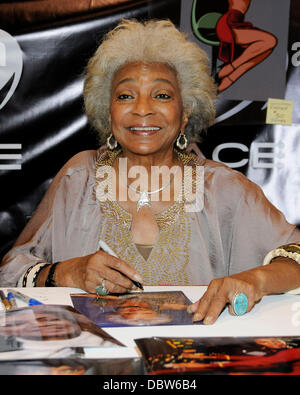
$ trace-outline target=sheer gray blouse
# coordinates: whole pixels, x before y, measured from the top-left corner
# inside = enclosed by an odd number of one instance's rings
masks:
[[[133,266],[140,272],[146,284],[208,284],[211,279],[228,275],[262,265],[265,255],[271,250],[281,245],[300,241],[300,232],[297,227],[287,222],[283,214],[268,201],[260,188],[240,173],[214,161],[198,158],[199,165],[204,166],[204,208],[199,212],[185,212],[180,215],[178,208],[167,210],[158,220],[160,231],[158,240],[147,259],[138,251],[131,238],[130,229],[130,215],[118,205],[98,202],[95,192],[95,172],[97,160],[104,153],[99,151],[82,151],[68,161],[55,177],[34,214],[12,248],[4,257],[0,273],[0,286],[7,287],[16,286],[17,281],[29,267],[41,262],[51,263],[94,253],[98,248],[99,238],[104,239],[118,256]]]

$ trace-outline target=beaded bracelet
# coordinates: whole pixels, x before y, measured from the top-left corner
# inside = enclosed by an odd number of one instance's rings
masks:
[[[56,287],[57,285],[56,281],[54,279],[55,272],[56,266],[61,262],[57,262],[52,264],[51,265],[47,278],[45,282],[45,287]]]
[[[263,264],[264,265],[270,264],[274,258],[279,257],[284,257],[292,259],[298,263],[299,265],[300,263],[300,244],[286,244],[288,245],[283,245],[271,251],[266,255],[264,259]],[[288,291],[287,293],[294,294],[300,294],[300,287],[293,290]]]
[[[50,265],[49,263],[41,262],[43,263],[38,263],[33,266],[29,267],[19,279],[17,283],[17,287],[36,287],[36,284],[37,278],[39,274],[45,267]]]
[[[264,265],[265,265],[269,264],[272,260],[273,259],[277,257],[285,257],[293,259],[295,261],[300,264],[300,245],[298,244],[288,244],[279,247],[269,252],[264,259],[263,264]]]

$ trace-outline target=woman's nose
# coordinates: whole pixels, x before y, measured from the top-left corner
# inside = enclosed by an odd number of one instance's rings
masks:
[[[154,113],[152,100],[149,97],[140,95],[136,98],[135,105],[133,111],[136,115],[138,115],[142,117],[145,117]]]

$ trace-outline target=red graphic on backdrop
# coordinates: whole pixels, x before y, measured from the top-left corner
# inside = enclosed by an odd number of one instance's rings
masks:
[[[192,26],[195,36],[202,42],[211,46],[213,51],[212,58],[212,73],[215,77],[218,87],[219,92],[226,90],[245,73],[260,63],[270,55],[277,44],[277,37],[271,33],[254,26],[251,22],[245,21],[245,16],[252,0],[228,0],[228,6],[227,11],[223,13],[217,12],[209,12],[205,13],[197,20],[196,13],[197,0],[194,0],[192,8]],[[223,62],[219,67],[219,71],[216,73],[216,67],[217,59]]]
[[[249,70],[261,62],[271,54],[277,43],[277,38],[272,34],[253,26],[252,23],[243,20],[252,0],[228,0],[229,6],[228,10],[218,21],[216,28],[217,35],[220,41],[218,58],[224,62],[218,75],[220,81],[218,89],[221,92],[229,87],[239,78]],[[239,56],[238,47],[242,48],[242,52]]]

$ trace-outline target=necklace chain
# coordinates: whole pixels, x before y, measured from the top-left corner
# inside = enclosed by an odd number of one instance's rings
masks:
[[[138,212],[141,207],[146,206],[151,207],[151,204],[149,196],[150,195],[160,192],[167,188],[170,185],[171,181],[171,177],[168,182],[160,188],[156,190],[152,191],[137,190],[137,189],[132,187],[131,185],[127,184],[127,188],[130,189],[136,193],[138,193],[140,196],[137,202],[137,210]],[[179,164],[178,164],[176,169],[173,175],[174,178],[180,166]],[[178,163],[181,161],[178,157]]]
[[[169,186],[171,182],[171,179],[169,179],[168,183],[167,183],[160,188],[156,190],[152,191],[145,191],[137,190],[137,189],[132,187],[131,185],[127,184],[127,187],[133,191],[140,194],[144,192],[145,192],[149,195],[151,195],[160,192]],[[173,175],[175,177],[176,174],[180,166],[178,165]],[[179,159],[178,160],[179,162]]]
[[[108,151],[108,150],[102,153],[97,160],[96,167],[96,179],[98,184],[97,176],[98,167],[104,165],[108,166],[112,166],[113,161],[116,159],[121,152],[121,148],[120,150]],[[175,151],[178,156],[178,161],[183,163],[183,167],[190,163],[191,159],[196,163],[196,155],[189,153],[183,153],[176,150]],[[149,194],[153,194],[158,192],[162,190],[161,188],[165,189],[171,181],[168,182],[168,183],[156,191],[145,192],[143,198],[145,197],[147,198],[143,203],[143,199],[142,200],[140,195],[140,205],[137,201],[137,211],[145,204],[151,207],[150,199],[149,198]],[[144,192],[134,189],[134,190],[141,195]],[[127,189],[131,186],[127,185]],[[177,167],[176,171],[179,169]],[[129,188],[133,189],[133,187]]]

